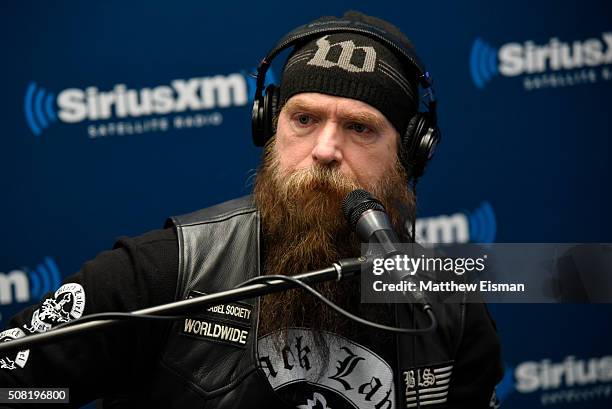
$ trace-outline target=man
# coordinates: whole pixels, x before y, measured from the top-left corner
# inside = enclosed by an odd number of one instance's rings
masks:
[[[415,72],[386,44],[369,35],[341,31],[310,37],[297,45],[285,65],[278,102],[280,110],[274,117],[276,134],[267,141],[253,195],[172,219],[168,227],[133,238],[121,238],[112,251],[101,253],[42,303],[16,315],[2,337],[7,339],[48,330],[59,323],[95,312],[128,311],[231,288],[259,274],[296,274],[328,266],[341,258],[359,256],[360,242],[343,218],[340,203],[347,193],[359,187],[368,190],[384,204],[398,233],[415,217],[415,198],[407,186],[411,166],[402,161],[405,155],[402,139],[419,104]],[[427,336],[397,336],[349,322],[300,289],[209,308],[174,323],[139,323],[35,348],[5,357],[0,375],[0,385],[70,387],[71,402],[76,405],[102,397],[110,404],[129,406],[144,404],[168,407],[296,407],[301,408],[488,407],[501,376],[498,341],[493,324],[483,304],[434,305],[440,328]],[[409,304],[397,306],[360,304],[356,282],[339,282],[316,286],[324,295],[347,310],[388,325],[424,328],[428,320]],[[391,24],[353,11],[342,18],[359,22],[405,37]],[[343,50],[362,50],[355,59]]]

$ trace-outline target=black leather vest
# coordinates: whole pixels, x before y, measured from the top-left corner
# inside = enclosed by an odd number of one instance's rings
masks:
[[[185,321],[179,321],[172,326],[153,381],[152,398],[156,405],[167,408],[262,408],[286,407],[275,394],[257,360],[258,299],[244,300],[252,309],[249,321],[245,324],[248,334],[245,345],[222,343],[207,339],[185,335]],[[210,293],[231,288],[248,279],[260,275],[260,223],[259,214],[250,196],[237,199],[185,215],[171,218],[177,233],[179,248],[179,267],[176,300],[188,298],[193,292]],[[452,363],[461,340],[463,326],[464,304],[440,304],[433,305],[439,321],[439,329],[431,335],[418,337],[398,337],[397,360],[394,364],[398,407],[404,407],[405,387],[403,371],[433,363]],[[419,314],[413,314],[410,305],[398,305],[396,321],[403,326],[429,326],[428,318]]]

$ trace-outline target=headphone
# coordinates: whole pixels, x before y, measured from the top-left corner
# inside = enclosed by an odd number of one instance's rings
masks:
[[[380,27],[371,25],[361,21],[342,20],[318,21],[301,26],[286,34],[268,53],[258,66],[257,71],[256,89],[252,112],[252,135],[254,144],[259,147],[263,146],[276,132],[273,121],[279,110],[280,88],[272,83],[265,88],[265,77],[273,59],[282,51],[312,38],[326,34],[341,32],[352,32],[371,37],[387,46],[406,62],[408,66],[416,70],[418,83],[426,91],[425,96],[429,100],[426,104],[426,111],[416,113],[410,120],[406,130],[400,141],[402,146],[400,160],[410,176],[416,181],[423,173],[428,162],[433,157],[436,148],[441,138],[441,134],[437,124],[436,103],[433,87],[433,79],[413,51],[404,46],[398,38]]]

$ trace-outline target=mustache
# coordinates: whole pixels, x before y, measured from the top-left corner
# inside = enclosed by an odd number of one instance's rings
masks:
[[[294,170],[287,174],[283,175],[276,171],[274,176],[281,200],[287,203],[313,192],[317,192],[327,194],[331,194],[337,197],[346,195],[351,191],[362,187],[357,181],[341,172],[338,166],[329,166],[317,164],[313,164],[312,166],[305,168]]]

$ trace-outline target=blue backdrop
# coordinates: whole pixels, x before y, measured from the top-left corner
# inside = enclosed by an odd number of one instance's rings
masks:
[[[443,141],[419,188],[419,237],[447,241],[498,242],[612,242],[610,175],[610,101],[612,94],[612,9],[606,1],[521,1],[496,3],[479,0],[457,2],[313,1],[289,5],[211,2],[22,2],[3,5],[0,17],[2,96],[0,103],[2,134],[0,145],[2,248],[0,255],[0,324],[4,325],[12,313],[36,301],[121,235],[135,235],[161,226],[165,218],[248,193],[260,153],[250,142],[250,109],[254,83],[247,75],[283,33],[322,15],[339,15],[352,8],[393,21],[412,39],[435,79]],[[544,406],[607,408],[612,401],[612,334],[610,305],[491,305],[502,339],[507,376],[497,390],[508,408],[533,408]],[[574,382],[569,372],[586,374]],[[276,64],[269,80],[281,69]]]

